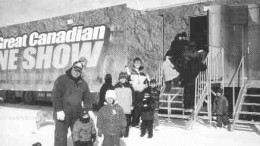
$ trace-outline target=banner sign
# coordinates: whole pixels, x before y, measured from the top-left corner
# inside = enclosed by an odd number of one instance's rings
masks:
[[[108,39],[107,28],[103,25],[99,26],[89,27],[76,26],[68,30],[64,30],[58,31],[40,33],[35,31],[29,34],[23,34],[22,36],[12,37],[8,38],[0,37],[0,83],[6,83],[14,81],[20,81],[24,80],[24,82],[28,80],[38,80],[35,78],[40,78],[39,82],[40,81],[45,80],[52,80],[60,74],[64,73],[64,70],[69,68],[73,62],[77,61],[81,57],[85,57],[88,61],[86,68],[95,67],[99,64],[98,63],[102,50],[103,46]],[[53,73],[57,75],[49,75]]]

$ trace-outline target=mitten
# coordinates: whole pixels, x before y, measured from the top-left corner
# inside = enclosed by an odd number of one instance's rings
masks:
[[[121,130],[121,134],[124,135],[125,135],[126,131],[126,128],[124,126]]]
[[[62,122],[65,118],[65,114],[64,111],[58,111],[57,114],[57,118],[58,120],[62,120]]]
[[[92,141],[93,144],[96,140],[96,133],[95,133],[91,135]]]

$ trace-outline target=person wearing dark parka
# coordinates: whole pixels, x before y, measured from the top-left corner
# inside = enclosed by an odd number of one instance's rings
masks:
[[[68,129],[69,127],[72,132],[72,128],[76,120],[80,118],[82,100],[84,102],[84,106],[87,111],[91,110],[92,108],[91,98],[89,88],[87,83],[82,79],[81,75],[83,67],[82,63],[79,61],[75,61],[77,62],[73,63],[72,67],[66,71],[66,73],[60,76],[55,80],[53,89],[52,93],[53,107],[54,112],[53,113],[53,117],[55,121],[55,129],[54,136],[55,134],[54,142],[54,146],[67,146],[67,137]]]

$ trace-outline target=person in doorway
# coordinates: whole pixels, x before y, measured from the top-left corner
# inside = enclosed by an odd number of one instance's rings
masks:
[[[106,104],[99,110],[97,118],[97,122],[98,134],[101,138],[102,135],[104,135],[104,139],[102,145],[103,146],[120,146],[120,135],[124,135],[125,131],[126,123],[126,118],[122,107],[116,103],[116,94],[115,90],[107,90],[105,97],[106,101]]]
[[[104,106],[105,100],[105,94],[107,90],[113,90],[114,88],[112,84],[112,78],[111,74],[106,74],[105,77],[105,82],[102,86],[99,93],[99,107],[102,108],[100,107]]]
[[[67,144],[67,139],[68,127],[72,131],[73,126],[76,120],[80,117],[81,105],[82,101],[84,102],[84,106],[88,111],[92,109],[92,106],[90,93],[89,88],[87,83],[82,79],[81,74],[83,67],[82,62],[78,61],[74,63],[70,69],[66,71],[66,74],[60,76],[55,80],[53,89],[52,93],[53,107],[54,112],[53,113],[53,117],[55,121],[55,134],[54,146],[66,146]]]
[[[117,98],[117,101],[119,105],[123,108],[126,118],[127,124],[125,134],[121,136],[128,137],[129,133],[129,128],[131,124],[131,112],[133,108],[132,104],[134,103],[132,101],[133,95],[132,89],[129,83],[128,81],[127,83],[127,78],[128,76],[126,72],[120,72],[119,77],[119,81],[115,86],[114,85]]]
[[[134,95],[133,102],[134,108],[132,114],[132,125],[133,127],[137,127],[139,125],[141,112],[141,105],[140,105],[144,97],[144,92],[142,91],[147,88],[149,84],[149,80],[150,80],[148,75],[143,72],[144,67],[142,65],[142,60],[138,57],[136,57],[133,61],[133,67],[134,67],[130,73],[129,71],[130,81],[130,82],[134,91]]]
[[[218,128],[222,128],[222,124],[223,124],[225,128],[229,128],[227,127],[231,124],[230,123],[228,119],[228,102],[227,98],[223,95],[223,91],[220,87],[216,92],[216,96],[214,101],[213,104],[213,114],[215,114],[217,118],[216,121],[217,119],[217,126]]]
[[[90,117],[87,110],[82,109],[80,118],[76,121],[73,127],[72,137],[74,142],[74,146],[92,146],[96,139],[96,131],[95,126],[93,121]]]

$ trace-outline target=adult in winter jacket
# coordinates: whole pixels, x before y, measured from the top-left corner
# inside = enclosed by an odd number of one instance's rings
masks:
[[[111,74],[106,74],[105,78],[105,82],[102,86],[99,93],[99,105],[100,107],[104,106],[105,100],[105,94],[107,90],[113,90],[114,88],[112,84],[112,78]]]
[[[100,136],[104,135],[104,138],[102,146],[120,146],[120,135],[124,135],[125,131],[126,123],[126,118],[124,114],[124,112],[121,106],[116,103],[116,94],[114,90],[107,90],[105,97],[106,99],[106,104],[102,107],[101,108],[98,113],[97,120],[98,135]]]
[[[141,117],[142,121],[141,126],[141,135],[139,136],[143,137],[146,133],[146,129],[148,132],[148,138],[152,138],[153,136],[153,128],[154,114],[154,110],[156,106],[155,103],[154,99],[150,96],[150,93],[145,93],[144,99],[143,100],[141,104]]]
[[[57,146],[66,146],[67,144],[67,138],[68,128],[72,129],[72,127],[77,119],[80,117],[81,106],[82,100],[84,103],[84,107],[85,105],[86,110],[90,110],[92,107],[92,105],[90,97],[90,93],[88,85],[81,77],[81,74],[83,67],[80,61],[76,61],[70,69],[66,71],[66,74],[60,76],[55,80],[53,89],[52,93],[53,107],[54,110],[53,115],[55,122],[55,136],[54,145]]]
[[[96,131],[95,126],[93,121],[90,117],[87,111],[83,109],[81,112],[81,116],[80,117],[75,123],[73,127],[72,137],[74,142],[74,146],[92,146],[96,139]]]
[[[126,118],[127,123],[126,130],[125,134],[121,136],[128,137],[129,133],[129,127],[131,124],[131,112],[133,107],[132,104],[133,104],[132,102],[133,94],[132,89],[130,85],[127,81],[127,73],[125,72],[121,72],[119,75],[119,82],[114,86],[117,98],[117,103],[123,108]]]
[[[133,61],[133,65],[134,67],[129,75],[130,75],[130,82],[132,87],[134,91],[134,95],[133,102],[134,107],[132,117],[132,126],[134,127],[139,125],[140,119],[141,109],[140,105],[144,97],[144,92],[143,92],[148,86],[149,80],[150,80],[148,75],[146,75],[143,71],[142,60],[138,57],[136,57]]]
[[[222,122],[224,126],[225,126],[229,125],[228,114],[228,101],[226,97],[224,96],[223,95],[223,90],[219,88],[216,93],[216,95],[215,99],[213,103],[213,114],[216,114],[217,120],[217,127],[222,127]]]

